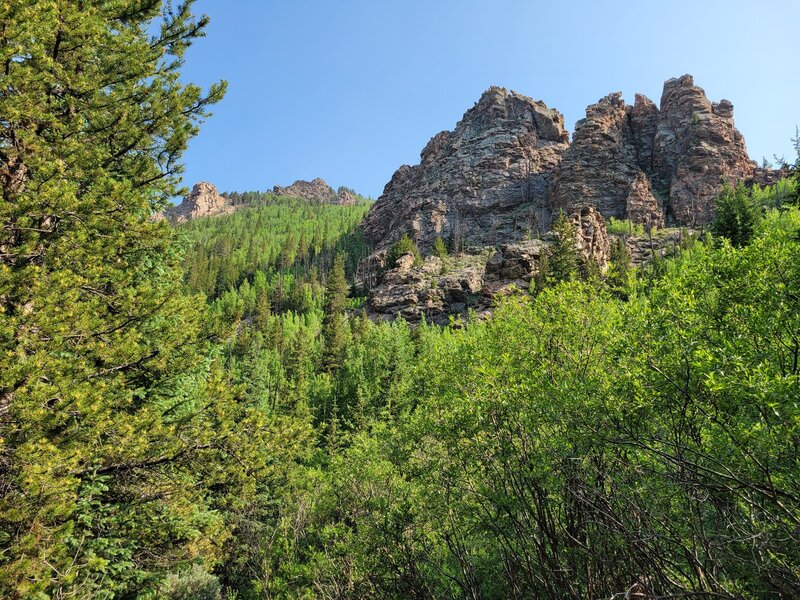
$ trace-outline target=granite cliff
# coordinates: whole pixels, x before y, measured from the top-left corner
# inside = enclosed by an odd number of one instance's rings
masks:
[[[734,127],[733,106],[727,99],[713,104],[688,74],[665,82],[659,108],[647,97],[636,94],[634,106],[626,105],[619,93],[610,94],[586,109],[586,117],[577,123],[572,143],[565,153],[550,190],[550,203],[553,210],[568,210],[576,203],[593,203],[605,217],[627,218],[635,222],[661,227],[665,224],[696,226],[706,224],[713,218],[714,200],[724,181],[732,183],[753,177],[757,166],[747,155],[743,136]]]
[[[733,106],[729,101],[711,102],[688,74],[665,82],[659,106],[641,94],[636,96],[633,106],[625,103],[620,93],[612,93],[586,109],[586,117],[577,123],[571,144],[561,113],[521,94],[496,87],[489,88],[452,131],[437,133],[423,149],[418,166],[402,165],[394,174],[361,227],[378,251],[391,245],[403,234],[409,234],[425,253],[439,236],[455,245],[482,245],[522,239],[528,235],[546,232],[554,214],[561,210],[570,215],[580,205],[592,204],[605,219],[614,216],[657,227],[668,225],[695,226],[707,223],[713,218],[713,202],[723,183],[751,179],[756,173],[756,165],[747,155],[743,137],[733,125]]]
[[[352,193],[345,189],[341,189],[338,193],[331,188],[322,178],[316,178],[311,181],[299,180],[287,187],[277,186],[273,187],[272,194],[301,198],[314,202],[328,203],[342,205],[352,205],[356,203],[357,199]]]
[[[424,251],[429,250],[438,236],[456,246],[494,244],[507,239],[520,239],[532,229],[545,229],[550,213],[547,197],[549,181],[569,143],[563,116],[543,103],[501,88],[493,87],[484,93],[476,105],[467,112],[453,131],[443,131],[434,136],[422,151],[420,164],[415,166],[402,165],[395,173],[362,225],[365,235],[378,249],[385,248],[407,232]]]
[[[169,207],[165,212],[166,217],[179,223],[197,218],[222,214],[231,212],[235,209],[224,196],[220,194],[216,187],[208,182],[200,182],[195,184],[190,192],[179,205]]]
[[[510,289],[525,289],[536,273],[553,218],[562,210],[576,226],[576,246],[603,269],[610,255],[606,220],[612,217],[645,225],[649,232],[666,226],[696,228],[713,220],[715,199],[725,182],[767,180],[771,177],[748,158],[743,137],[734,125],[731,101],[711,102],[688,74],[665,82],[659,105],[637,93],[633,105],[626,104],[620,93],[611,93],[586,109],[586,117],[577,122],[571,143],[561,113],[541,102],[502,88],[490,87],[452,130],[437,133],[422,150],[418,166],[402,165],[394,174],[361,226],[375,250],[359,267],[356,283],[369,293],[368,307],[375,317],[443,320],[468,308],[485,309],[493,297]],[[447,266],[429,259],[416,268],[406,259],[395,265],[386,264],[389,248],[405,233],[428,255],[438,236],[447,242],[451,251],[484,258]],[[656,236],[624,236],[635,262],[643,262],[681,242],[685,233],[674,228]]]

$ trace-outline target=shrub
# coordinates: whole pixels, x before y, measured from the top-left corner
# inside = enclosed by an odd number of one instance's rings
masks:
[[[724,186],[716,201],[716,214],[712,226],[712,230],[715,235],[727,238],[734,247],[742,247],[748,244],[754,233],[757,224],[760,219],[760,210],[754,203],[750,192],[741,184],[734,188]]]
[[[397,260],[403,255],[410,254],[414,256],[414,261],[415,265],[421,263],[421,254],[418,247],[408,234],[404,234],[392,247],[389,254],[388,261],[389,266],[391,267],[395,266]]]
[[[207,572],[202,566],[195,564],[187,571],[175,574],[169,574],[159,589],[159,598],[166,600],[221,600],[221,586],[217,577]]]
[[[434,243],[433,249],[433,253],[437,256],[443,260],[448,256],[448,252],[447,247],[444,241],[441,237],[437,237]]]
[[[607,229],[608,233],[620,235],[624,234],[633,235],[645,235],[645,230],[643,224],[634,223],[627,219],[618,219],[611,217],[607,224]]]

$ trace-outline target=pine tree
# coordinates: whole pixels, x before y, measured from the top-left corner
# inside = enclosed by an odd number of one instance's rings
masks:
[[[437,237],[434,243],[433,249],[435,257],[436,255],[443,260],[448,256],[448,252],[447,247],[444,241],[441,237]]]
[[[623,299],[627,299],[628,289],[628,275],[631,265],[631,256],[630,251],[621,238],[615,238],[612,242],[610,248],[610,262],[609,267],[606,273],[606,284],[610,291],[617,296]]]
[[[192,17],[190,1],[161,11],[163,2],[74,2],[32,0],[2,4],[0,53],[4,70],[0,106],[0,334],[0,590],[2,597],[125,597],[154,588],[163,572],[183,560],[216,561],[227,526],[220,508],[240,502],[266,459],[250,452],[263,433],[263,416],[240,407],[230,386],[224,385],[203,352],[197,299],[181,295],[180,257],[169,225],[152,217],[178,190],[181,155],[209,106],[222,97],[225,85],[213,85],[207,93],[178,79],[184,51],[204,30],[208,19]],[[252,461],[250,474],[234,471],[220,459],[234,449],[240,460]]]
[[[537,290],[560,282],[572,280],[579,274],[580,252],[576,245],[576,231],[574,226],[561,210],[552,227],[553,242],[546,251],[546,268],[540,268],[540,274],[537,280]]]
[[[345,254],[340,252],[336,256],[333,266],[328,276],[325,295],[323,327],[322,331],[325,344],[324,348],[323,367],[328,372],[332,372],[340,365],[343,351],[347,341],[348,335],[347,321],[345,313],[349,287],[346,279],[345,268]]]
[[[741,184],[732,189],[729,185],[724,186],[716,201],[716,209],[715,218],[712,224],[712,230],[715,235],[727,238],[733,246],[738,247],[746,246],[754,234],[757,223],[760,217],[759,210],[753,203],[748,190]]]
[[[397,260],[401,257],[408,254],[414,256],[414,263],[417,264],[421,262],[421,253],[418,247],[408,234],[403,234],[401,237],[392,247],[387,258],[387,262],[390,268],[395,266]]]

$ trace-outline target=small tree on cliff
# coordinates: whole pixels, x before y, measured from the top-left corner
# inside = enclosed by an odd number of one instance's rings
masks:
[[[549,276],[553,283],[572,280],[578,275],[580,260],[580,253],[576,246],[576,228],[561,210],[552,227],[554,241],[548,251]]]
[[[421,253],[418,247],[408,234],[403,234],[401,238],[393,245],[389,253],[388,260],[388,264],[390,268],[394,267],[398,259],[403,255],[410,254],[414,257],[415,264],[421,262]]]
[[[433,249],[434,255],[438,257],[443,260],[448,256],[448,252],[446,244],[441,237],[437,237],[434,243]]]

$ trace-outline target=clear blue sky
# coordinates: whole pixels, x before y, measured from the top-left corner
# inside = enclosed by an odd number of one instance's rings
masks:
[[[230,91],[187,151],[185,184],[207,179],[223,190],[263,190],[299,179],[325,178],[332,186],[346,185],[376,198],[398,165],[418,163],[420,150],[437,131],[451,128],[489,85],[500,85],[541,100],[563,112],[570,132],[589,104],[610,92],[621,91],[629,103],[638,91],[658,102],[664,80],[689,72],[714,102],[725,97],[733,102],[735,120],[755,161],[776,154],[794,158],[790,140],[800,122],[800,0],[641,0],[635,1],[539,0],[197,0],[196,10],[212,17],[207,38],[198,41],[187,54],[185,79],[203,85],[225,78]]]

